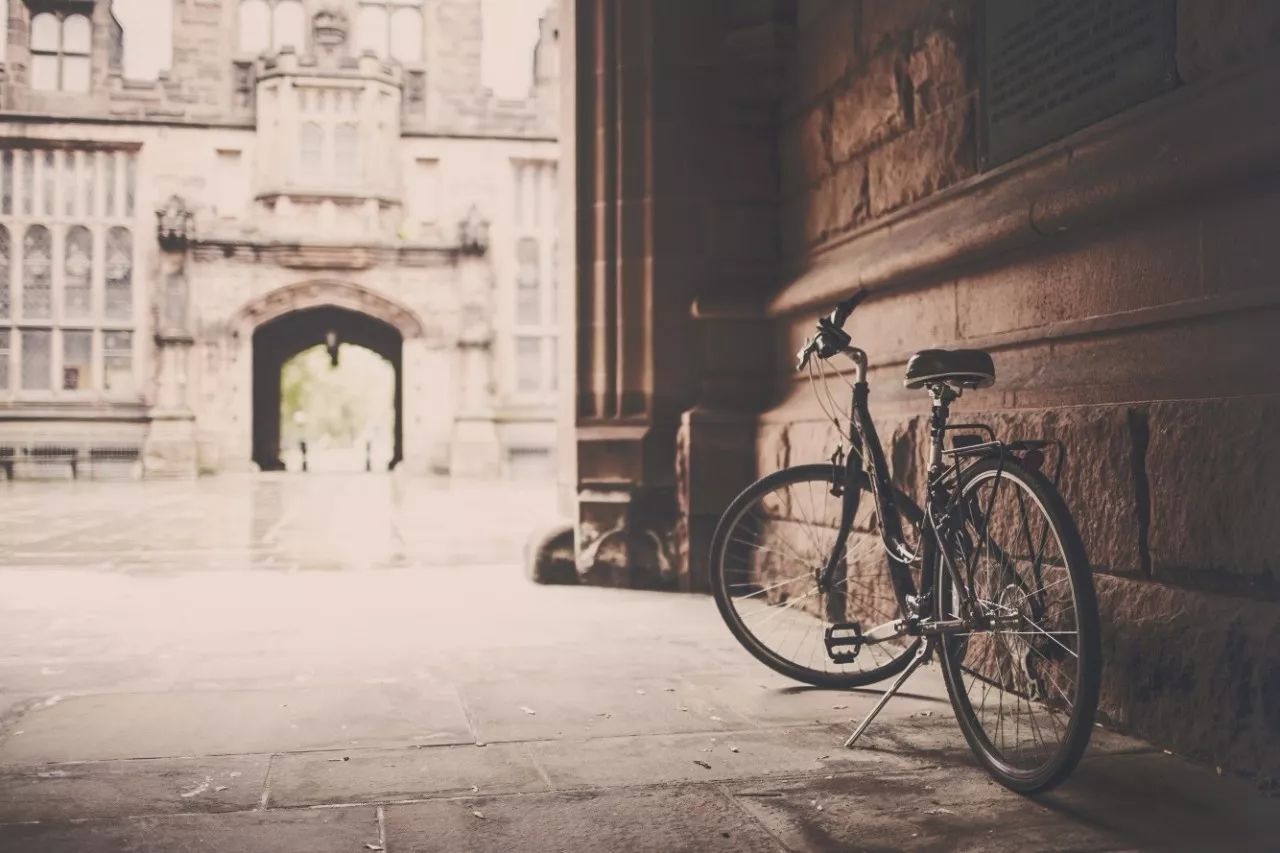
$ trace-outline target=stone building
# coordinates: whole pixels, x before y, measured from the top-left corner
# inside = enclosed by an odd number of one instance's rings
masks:
[[[74,465],[78,474],[180,475],[280,465],[280,370],[284,360],[316,344],[365,346],[388,360],[395,370],[395,463],[413,471],[485,476],[550,467],[554,435],[558,29],[553,13],[543,19],[527,97],[499,98],[482,84],[482,0],[157,0],[142,4],[108,0],[6,0],[0,100],[0,451],[10,476],[46,474]],[[152,60],[152,79],[134,79],[139,57]]]
[[[575,1],[561,4],[566,85],[564,170],[578,177],[570,211],[578,331],[573,409],[576,451],[561,473],[576,508],[577,565],[582,579],[621,585],[705,588],[707,547],[716,518],[737,491],[763,471],[828,458],[836,442],[791,360],[818,315],[859,287],[872,291],[850,328],[871,359],[872,405],[901,484],[919,490],[927,399],[903,388],[904,362],[915,349],[951,346],[989,348],[999,374],[994,389],[964,396],[957,410],[1012,437],[1061,437],[1068,449],[1064,486],[1095,568],[1104,628],[1103,719],[1179,753],[1264,779],[1280,778],[1280,457],[1274,442],[1280,390],[1280,239],[1280,6],[1253,0],[1110,0],[1101,3],[937,0]]]

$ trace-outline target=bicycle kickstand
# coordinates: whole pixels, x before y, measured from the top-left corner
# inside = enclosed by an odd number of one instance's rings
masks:
[[[932,650],[934,638],[926,637],[922,641],[918,650],[913,659],[880,698],[876,704],[861,721],[858,726],[845,742],[843,747],[852,749],[855,743],[888,702],[898,691],[919,666],[926,662]]]

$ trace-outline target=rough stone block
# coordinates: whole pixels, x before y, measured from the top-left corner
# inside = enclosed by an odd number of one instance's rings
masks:
[[[1179,0],[1176,13],[1177,29],[1177,66],[1179,75],[1185,82],[1195,82],[1234,65],[1264,58],[1280,44],[1280,6],[1268,0],[1220,0],[1211,4],[1199,0]]]
[[[832,228],[837,232],[847,230],[864,222],[869,217],[869,193],[867,164],[865,160],[855,159],[837,168],[831,179],[831,191],[833,199]]]
[[[1255,776],[1260,783],[1280,780],[1280,743],[1274,735],[1280,727],[1280,605],[1189,591],[1154,583],[1099,576],[1096,580],[1103,633],[1103,680],[1100,712],[1120,727],[1150,739],[1181,755]]]
[[[1139,487],[1135,480],[1135,451],[1131,429],[1131,411],[1126,407],[1113,406],[998,413],[990,417],[964,415],[964,419],[991,423],[1001,440],[1048,438],[1062,441],[1067,453],[1059,487],[1080,531],[1093,570],[1105,572],[1136,573],[1142,570],[1140,510],[1138,499]],[[1046,453],[1045,473],[1051,476],[1056,459],[1052,452]]]
[[[879,216],[943,189],[973,174],[976,167],[976,144],[973,106],[971,102],[966,106],[937,114],[915,130],[903,135],[872,151],[870,157],[870,199],[872,216]]]
[[[962,33],[971,31],[974,7],[973,0],[896,0],[887,3],[882,0],[870,0],[862,4],[861,39],[863,50],[870,54],[878,51],[893,50],[905,45],[910,45],[918,32],[937,25]]]
[[[1218,573],[1245,577],[1271,591],[1280,579],[1280,507],[1280,451],[1270,439],[1280,418],[1280,397],[1270,395],[1201,401],[1158,402],[1151,405],[1146,414],[1146,427],[1150,436],[1145,468],[1151,496],[1150,550],[1153,575],[1173,579],[1195,574]]]
[[[972,42],[959,40],[954,32],[935,28],[923,36],[906,63],[907,76],[912,85],[913,115],[916,120],[939,111],[950,109],[969,94],[973,86],[971,67]]]
[[[903,110],[904,94],[897,71],[895,55],[884,55],[873,60],[855,76],[848,87],[834,97],[831,136],[831,154],[835,162],[842,162],[877,145],[906,127],[909,119]]]

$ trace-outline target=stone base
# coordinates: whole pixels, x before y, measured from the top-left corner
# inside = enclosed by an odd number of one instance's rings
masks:
[[[450,455],[450,475],[454,477],[471,478],[495,478],[501,476],[502,470],[501,448],[495,423],[491,418],[478,418],[459,417],[454,423]]]
[[[143,477],[149,479],[195,478],[199,472],[199,455],[195,432],[195,417],[188,412],[153,412],[151,418],[151,424],[143,449]]]

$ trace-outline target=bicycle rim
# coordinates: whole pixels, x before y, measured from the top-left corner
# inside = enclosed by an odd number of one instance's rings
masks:
[[[1001,621],[995,629],[948,635],[942,643],[944,675],[957,716],[969,744],[987,768],[1005,785],[1024,793],[1044,790],[1062,781],[1075,766],[1087,746],[1096,709],[1100,662],[1098,623],[1092,578],[1076,528],[1055,489],[1040,474],[1023,470],[1016,462],[991,460],[977,464],[966,475],[956,513],[962,525],[949,551],[983,611]],[[955,590],[951,577],[941,569],[940,619],[958,619]]]
[[[901,671],[916,647],[912,637],[902,637],[862,646],[852,662],[833,661],[824,641],[829,627],[856,622],[863,633],[885,638],[902,614],[902,603],[874,522],[871,493],[863,491],[859,510],[830,592],[820,588],[817,578],[835,546],[843,499],[832,493],[834,483],[843,482],[844,470],[828,465],[809,465],[780,471],[765,477],[739,495],[722,517],[711,547],[711,582],[717,605],[728,626],[744,647],[768,666],[792,678],[817,686],[848,687],[872,683]]]

